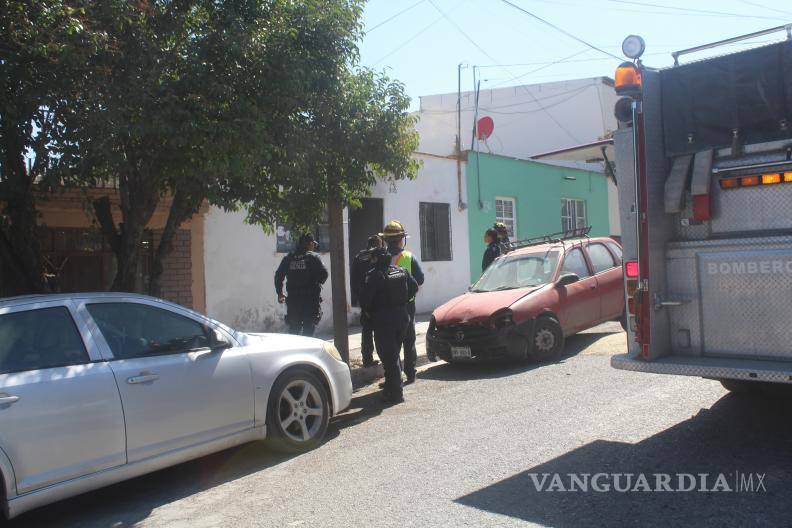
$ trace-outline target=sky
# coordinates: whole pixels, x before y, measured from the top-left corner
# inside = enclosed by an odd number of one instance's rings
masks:
[[[402,81],[413,100],[411,109],[418,109],[418,96],[457,91],[457,65],[463,62],[462,90],[473,90],[473,65],[477,66],[482,89],[599,76],[612,76],[622,57],[621,42],[628,34],[638,34],[646,40],[645,64],[655,67],[671,66],[672,51],[766,29],[792,22],[792,1],[782,0],[508,0],[582,40],[584,44],[510,6],[503,0],[369,0],[364,15],[366,34],[360,46],[362,64]],[[746,44],[735,44],[722,48],[723,52],[745,49],[747,45],[782,40],[785,34],[779,32],[772,36],[759,37]],[[707,57],[706,51],[681,61]]]

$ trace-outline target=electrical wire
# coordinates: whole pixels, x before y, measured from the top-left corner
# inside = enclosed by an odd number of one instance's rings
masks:
[[[502,85],[511,83],[532,74],[552,66],[558,64],[565,62],[569,59],[573,58],[582,54],[590,51],[588,48],[563,58],[543,65],[527,72],[519,75],[512,78],[493,85],[492,88],[495,88]]]
[[[500,0],[504,3],[537,20],[574,40],[585,45],[590,48],[608,56],[615,58],[617,60],[621,61],[624,59],[617,56],[580,38],[539,16],[508,0]]]
[[[779,13],[788,15],[792,15],[792,11],[787,11],[774,8],[767,6],[754,2],[746,0],[741,0],[742,3],[756,7]]]
[[[484,55],[488,58],[494,62],[499,62],[490,55],[455,22],[451,17],[438,7],[434,0],[429,0],[429,2],[449,23],[453,25],[456,30]]]
[[[373,63],[373,66],[376,66],[405,47],[431,28],[445,18],[442,15],[433,20],[416,33],[400,44],[390,52]],[[452,12],[467,2],[469,0],[462,0],[452,8],[450,12]]]
[[[644,9],[632,9],[616,7],[607,7],[587,1],[584,5],[554,0],[534,0],[542,3],[579,8],[590,8],[600,11],[634,13],[644,15],[661,15],[703,17],[725,17],[750,18],[774,20],[778,20],[778,17],[771,17],[767,16],[742,14],[718,11],[700,10],[671,6],[667,6],[658,4],[630,3],[627,5],[635,5],[675,10],[671,12],[667,11],[652,11]]]
[[[773,20],[778,20],[780,17],[775,17],[756,15],[741,14],[737,13],[689,8],[685,7],[670,6],[661,4],[642,2],[635,0],[604,0],[613,3],[665,9],[688,13],[694,13],[741,18],[749,18]]]
[[[408,7],[398,12],[384,20],[378,23],[372,27],[367,29],[365,33],[370,33],[375,30],[384,25],[403,14],[407,12],[421,4],[427,0],[419,0]]]

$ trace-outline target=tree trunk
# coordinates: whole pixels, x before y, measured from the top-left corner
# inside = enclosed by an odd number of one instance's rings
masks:
[[[332,304],[333,310],[334,343],[344,361],[349,365],[349,349],[347,320],[346,269],[344,253],[343,204],[339,196],[331,196],[328,203],[330,244]]]
[[[166,224],[154,255],[150,276],[149,291],[149,295],[156,297],[161,297],[162,293],[161,282],[161,277],[164,270],[163,261],[173,251],[173,239],[179,228],[198,208],[200,204],[200,200],[195,204],[196,199],[191,199],[186,193],[182,192],[177,189],[173,197]]]
[[[7,218],[6,232],[4,234],[3,248],[0,255],[3,259],[5,269],[9,269],[18,275],[17,293],[48,293],[50,289],[44,274],[38,234],[38,216],[35,205],[33,180],[28,173],[24,156],[24,142],[20,131],[25,128],[12,120],[5,114],[0,117],[3,128],[2,132],[3,142],[2,146],[3,164],[2,198],[5,202],[4,214]]]

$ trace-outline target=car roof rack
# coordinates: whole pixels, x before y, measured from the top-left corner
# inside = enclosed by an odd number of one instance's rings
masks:
[[[564,241],[569,239],[587,237],[591,230],[591,226],[585,226],[587,227],[577,228],[570,231],[565,231],[511,242],[509,246],[509,251],[537,245]]]

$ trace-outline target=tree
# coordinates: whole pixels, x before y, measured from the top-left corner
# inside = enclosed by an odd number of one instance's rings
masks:
[[[15,293],[46,292],[49,288],[44,271],[38,238],[39,220],[36,208],[36,193],[59,188],[71,182],[72,169],[75,161],[73,144],[68,141],[64,119],[65,110],[92,81],[88,67],[91,58],[102,40],[102,35],[91,27],[86,12],[87,1],[35,0],[1,0],[0,5],[0,205],[0,256],[6,281],[5,287]]]
[[[331,272],[335,344],[348,363],[347,312],[344,255],[343,208],[347,205],[359,205],[359,198],[367,196],[377,179],[415,178],[419,164],[412,156],[418,145],[418,136],[414,129],[414,118],[407,113],[410,100],[401,84],[367,69],[358,69],[346,64],[334,79],[332,88],[318,93],[312,98],[310,110],[303,114],[298,136],[290,138],[288,149],[291,154],[284,165],[277,166],[265,174],[267,181],[250,180],[252,200],[247,204],[250,219],[268,227],[280,217],[295,225],[311,225],[326,207],[329,213],[331,244]],[[277,193],[272,191],[274,182],[278,184]],[[265,189],[267,192],[256,193],[256,189]]]
[[[93,13],[113,43],[96,63],[102,88],[89,96],[73,117],[80,122],[77,137],[84,177],[98,179],[117,178],[119,184],[121,223],[116,225],[108,198],[94,202],[96,217],[117,258],[118,270],[112,289],[133,291],[138,288],[140,246],[148,223],[163,195],[172,197],[168,220],[156,254],[150,286],[152,293],[158,293],[162,259],[168,253],[175,230],[198,209],[203,200],[231,209],[251,198],[249,181],[255,180],[263,185],[254,191],[257,197],[276,191],[278,183],[269,168],[283,166],[291,155],[286,139],[300,136],[301,118],[314,94],[324,90],[355,50],[362,2],[355,0],[312,0],[297,2],[286,0],[198,0],[179,2],[163,0],[135,3],[102,1]]]

